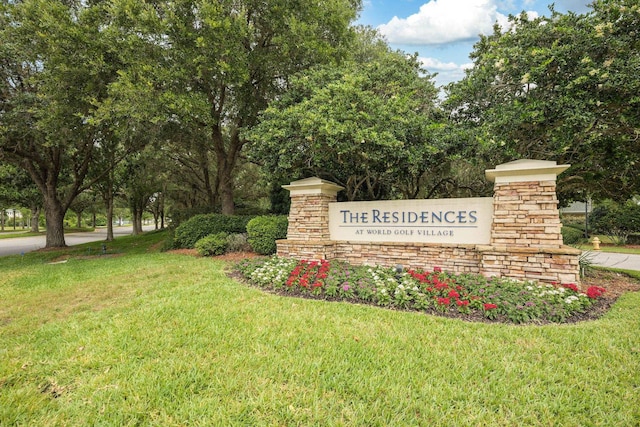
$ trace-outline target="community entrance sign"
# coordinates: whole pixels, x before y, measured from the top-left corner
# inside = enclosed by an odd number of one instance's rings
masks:
[[[465,199],[421,199],[382,201],[329,203],[329,216],[330,239],[338,241],[345,240],[363,242],[395,242],[489,244],[493,209],[493,198],[467,198]]]
[[[517,160],[486,171],[487,178],[494,183],[494,196],[487,198],[353,202],[337,202],[337,193],[343,189],[334,183],[313,177],[297,181],[283,187],[290,191],[291,205],[287,238],[277,242],[279,256],[301,259],[333,259],[358,264],[394,266],[400,264],[406,267],[430,269],[436,266],[457,273],[479,273],[488,277],[497,276],[562,283],[579,283],[579,250],[563,245],[556,192],[556,176],[569,167],[551,161],[529,160]]]

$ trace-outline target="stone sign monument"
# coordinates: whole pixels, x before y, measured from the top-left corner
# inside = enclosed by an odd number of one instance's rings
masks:
[[[283,187],[290,191],[291,201],[287,239],[277,241],[278,256],[309,260],[314,259],[340,260],[355,264],[394,266],[400,264],[405,267],[431,269],[436,266],[457,273],[479,273],[487,277],[498,276],[547,282],[579,283],[579,250],[563,246],[556,191],[556,176],[569,167],[551,161],[517,160],[486,171],[487,178],[494,183],[494,196],[487,198],[376,201],[364,202],[336,202],[336,195],[343,187],[318,178],[307,178]]]

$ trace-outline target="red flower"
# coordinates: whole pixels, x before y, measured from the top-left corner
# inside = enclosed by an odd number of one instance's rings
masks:
[[[436,289],[440,290],[448,288],[448,285],[445,283],[439,281],[440,280],[436,280],[438,279],[434,280],[434,284]]]
[[[607,289],[600,287],[596,286],[592,286],[587,289],[587,296],[592,299],[595,299],[602,295],[606,290]]]
[[[486,310],[490,310],[498,308],[497,307],[497,305],[492,303],[485,303],[484,305],[484,309]]]
[[[579,292],[578,286],[576,284],[572,283],[568,284],[563,284],[562,286],[565,288],[570,289],[576,292]]]
[[[449,305],[450,303],[450,299],[448,298],[438,298],[437,301],[439,305]]]
[[[456,303],[458,306],[467,306],[469,305],[469,301],[465,300],[457,300]]]
[[[322,286],[322,283],[320,282],[314,282],[312,286],[314,288],[318,288]]]
[[[433,268],[433,270],[435,273],[439,273],[442,272],[442,268],[437,266]]]
[[[448,294],[449,297],[454,298],[459,298],[460,296],[460,294],[454,290],[451,290]]]

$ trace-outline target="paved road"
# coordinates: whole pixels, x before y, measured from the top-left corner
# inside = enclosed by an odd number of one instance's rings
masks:
[[[0,239],[0,256],[20,254],[36,250],[45,247],[46,243],[46,236],[31,236],[29,237],[19,237],[7,239]],[[78,245],[85,243],[106,240],[106,228],[100,228],[93,232],[73,233],[65,234],[65,241],[68,246]],[[132,234],[132,227],[114,227],[114,237]],[[154,230],[154,226],[143,226],[144,231]]]
[[[640,271],[640,255],[630,254],[614,253],[594,251],[590,251],[587,255],[594,265],[630,270]]]

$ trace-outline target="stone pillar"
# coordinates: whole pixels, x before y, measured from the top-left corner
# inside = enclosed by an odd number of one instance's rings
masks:
[[[491,235],[491,245],[506,245],[518,247],[559,248],[563,246],[556,188],[556,176],[567,169],[570,165],[558,165],[552,161],[528,160],[517,160],[506,164],[498,165],[495,169],[486,171],[486,175],[489,180],[494,182],[494,214]]]
[[[487,179],[494,182],[494,210],[490,246],[478,247],[481,254],[481,272],[487,276],[504,276],[530,280],[532,279],[550,282],[579,282],[579,250],[563,246],[556,188],[556,180],[558,175],[569,167],[552,161],[530,160],[519,160],[496,166],[495,170],[486,170]]]
[[[325,259],[332,258],[335,250],[335,243],[330,240],[329,221],[329,204],[337,200],[337,194],[343,187],[315,177],[292,182],[282,187],[290,191],[291,201],[287,239],[277,241],[277,256],[288,257],[299,259]]]

